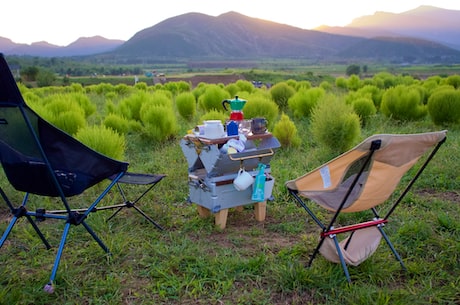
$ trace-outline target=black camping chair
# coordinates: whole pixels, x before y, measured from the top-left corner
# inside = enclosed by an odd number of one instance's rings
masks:
[[[74,226],[82,225],[106,253],[110,254],[109,249],[96,234],[87,222],[88,215],[93,212],[106,209],[117,209],[110,218],[114,216],[123,208],[133,208],[141,214],[158,228],[163,229],[141,210],[135,204],[159,182],[163,179],[166,175],[154,174],[136,174],[127,172],[128,168],[128,163],[115,160],[107,157],[93,150],[66,133],[47,122],[26,105],[3,55],[0,53],[0,161],[8,181],[15,190],[25,194],[21,204],[14,204],[7,195],[4,188],[0,188],[0,195],[10,210],[13,216],[0,241],[0,249],[19,218],[25,216],[48,250],[51,246],[38,226],[37,221],[48,219],[64,220],[65,224],[49,282],[45,286],[45,291],[52,293],[54,289],[53,283],[55,279],[58,267],[70,228]],[[87,189],[105,180],[108,184],[100,194],[87,208],[72,209],[69,198],[81,194]],[[55,197],[60,199],[62,210],[48,211],[41,208],[34,211],[28,211],[26,206],[32,195]],[[115,185],[123,198],[123,203],[102,207],[97,206]],[[139,197],[133,201],[128,200],[122,188],[122,184],[144,185],[146,189]]]

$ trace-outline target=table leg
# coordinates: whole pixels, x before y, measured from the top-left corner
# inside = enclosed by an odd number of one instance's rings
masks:
[[[225,229],[226,225],[227,218],[228,214],[228,209],[223,209],[216,213],[215,214],[215,225],[221,228],[221,229]]]
[[[255,217],[257,221],[264,221],[266,216],[266,201],[262,201],[264,202],[258,202],[254,204],[254,209]]]

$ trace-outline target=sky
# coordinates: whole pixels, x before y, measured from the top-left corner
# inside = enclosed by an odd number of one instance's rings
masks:
[[[23,43],[27,44],[43,41],[60,46],[66,46],[81,37],[91,37],[99,35],[108,39],[128,40],[141,30],[155,25],[169,18],[192,12],[197,12],[212,16],[216,16],[230,11],[234,11],[250,17],[264,19],[305,29],[313,29],[321,25],[336,26],[344,26],[351,23],[354,19],[362,16],[371,15],[378,11],[399,13],[414,9],[422,5],[427,5],[454,10],[460,10],[460,1],[456,0],[321,0],[314,1],[290,0],[277,1],[267,0],[166,0],[162,1],[154,0],[121,1],[107,0],[85,0],[73,1],[51,0],[24,0],[22,1],[2,1],[2,16],[0,20],[0,37],[11,39],[14,43]]]

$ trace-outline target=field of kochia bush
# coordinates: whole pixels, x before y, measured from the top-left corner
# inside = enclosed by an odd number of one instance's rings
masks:
[[[61,87],[28,88],[23,84],[18,84],[26,102],[43,117],[96,150],[114,158],[127,161],[133,171],[167,174],[167,176],[140,206],[167,230],[159,231],[130,208],[113,219],[107,220],[111,213],[91,213],[88,220],[114,254],[108,258],[86,232],[72,230],[56,279],[56,293],[49,295],[42,292],[52,266],[55,248],[47,252],[27,221],[17,224],[0,252],[1,304],[280,304],[458,304],[460,231],[459,211],[460,133],[460,76],[436,76],[421,80],[408,76],[380,73],[371,78],[360,79],[357,75],[315,84],[306,81],[290,80],[277,83],[268,88],[255,88],[250,81],[238,81],[229,85],[202,83],[195,87],[182,81],[150,86],[141,82],[133,86],[102,83],[85,86],[77,84]],[[349,268],[354,284],[347,283],[340,265],[318,258],[310,268],[306,268],[309,256],[317,245],[319,229],[295,203],[287,192],[284,183],[326,162],[372,134],[429,132],[448,128],[447,140],[401,204],[386,229],[408,268],[404,273],[386,245],[381,245],[378,253],[356,268]],[[248,100],[243,110],[246,118],[264,116],[269,122],[269,129],[282,143],[270,163],[275,182],[272,201],[267,202],[267,218],[262,222],[255,221],[251,205],[239,211],[230,211],[225,231],[215,227],[214,219],[200,218],[195,206],[188,201],[187,163],[179,145],[182,136],[206,119],[228,120],[229,112],[223,109],[222,100],[236,97]],[[59,244],[62,224],[46,220],[39,225],[54,246]],[[71,199],[75,206],[86,206],[89,200],[99,195],[101,188],[96,186]],[[60,201],[36,196],[29,208],[62,209]],[[11,214],[5,205],[1,205],[1,233],[8,226]],[[339,221],[342,226],[365,215],[345,215]],[[118,203],[117,194],[110,194],[104,204]],[[23,194],[11,192],[18,203]],[[323,213],[319,216],[325,219],[330,215]],[[9,185],[4,179],[2,187]]]
[[[268,119],[270,129],[279,140],[283,147],[300,145],[301,141],[297,134],[296,121],[308,119],[312,140],[335,153],[340,153],[350,148],[359,141],[360,129],[379,112],[390,119],[397,121],[413,121],[425,119],[427,115],[435,125],[444,126],[460,123],[460,75],[434,76],[423,80],[382,72],[370,78],[362,79],[356,75],[336,78],[335,83],[325,82],[313,87],[309,81],[286,80],[269,87],[255,88],[251,82],[242,80],[227,85],[201,83],[194,88],[184,81],[149,86],[142,82],[129,86],[124,84],[114,85],[103,83],[86,87],[76,84],[66,87],[50,87],[30,89],[20,85],[25,101],[46,119],[95,149],[113,158],[124,159],[125,135],[129,133],[139,133],[148,140],[160,143],[181,136],[196,125],[207,119],[220,119],[223,123],[230,115],[222,106],[222,100],[237,96],[248,101],[243,109],[245,118],[264,117]]]

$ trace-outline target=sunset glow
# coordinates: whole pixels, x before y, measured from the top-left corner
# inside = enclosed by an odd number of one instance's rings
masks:
[[[234,11],[251,17],[263,19],[307,29],[312,29],[322,25],[337,26],[344,26],[352,22],[354,18],[373,14],[378,11],[399,13],[414,9],[422,5],[428,5],[447,9],[460,10],[460,1],[455,0],[437,1],[430,0],[388,1],[342,1],[338,0],[328,1],[303,2],[290,0],[279,2],[263,1],[257,0],[251,1],[235,0],[231,1],[209,0],[198,1],[178,0],[171,0],[159,3],[154,1],[143,0],[128,2],[124,6],[117,2],[102,0],[95,1],[83,0],[73,3],[50,0],[37,1],[27,0],[25,1],[6,1],[2,6],[3,15],[0,21],[0,37],[11,39],[15,43],[30,43],[44,41],[57,45],[64,46],[69,44],[81,37],[90,37],[98,35],[110,39],[128,40],[136,33],[141,30],[152,26],[166,19],[191,12],[198,12],[213,16],[217,16],[230,11]]]

